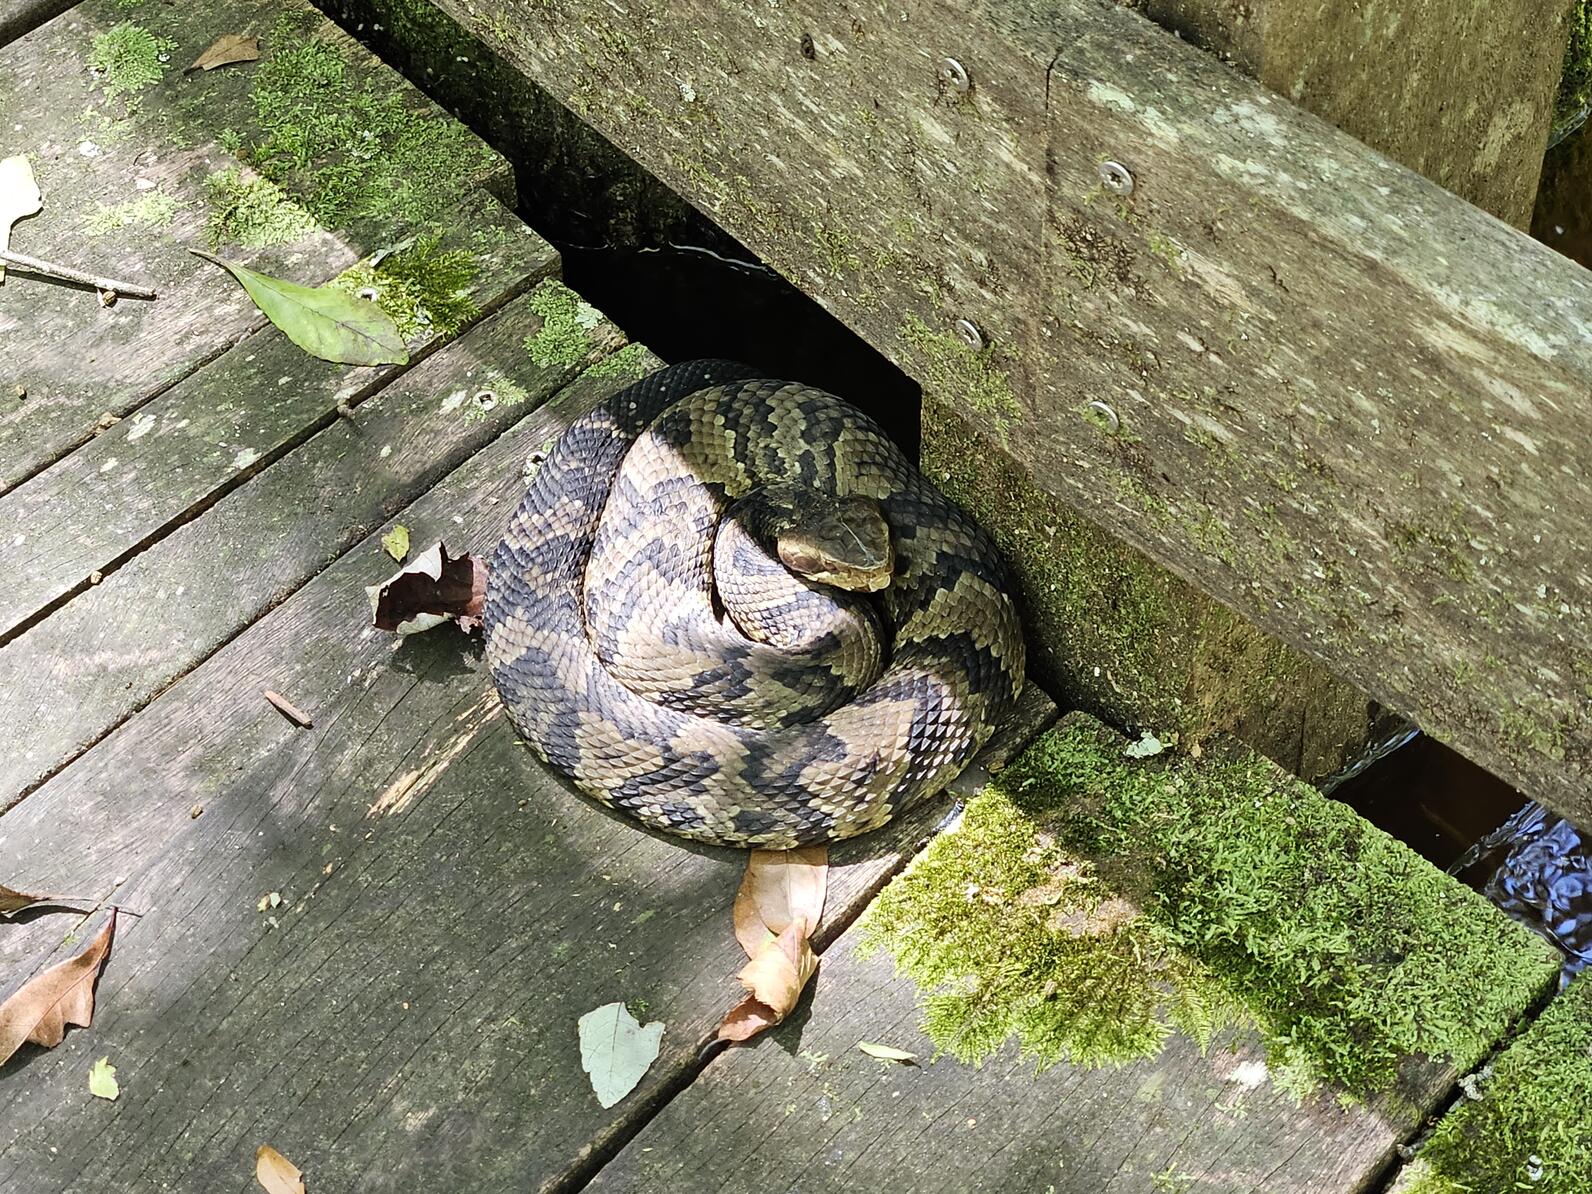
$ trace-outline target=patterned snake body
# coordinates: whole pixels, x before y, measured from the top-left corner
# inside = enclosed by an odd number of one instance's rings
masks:
[[[552,446],[491,560],[484,619],[490,670],[514,725],[543,759],[590,796],[659,830],[714,844],[783,849],[867,832],[946,784],[985,742],[1022,687],[1025,652],[1005,566],[985,534],[931,486],[873,422],[842,401],[808,386],[765,380],[731,362],[699,360],[659,370],[576,420]],[[822,570],[847,565],[807,561],[802,519],[833,522],[873,572],[839,580]]]

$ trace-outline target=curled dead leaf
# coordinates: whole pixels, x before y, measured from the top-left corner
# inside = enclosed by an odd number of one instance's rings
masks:
[[[272,1146],[263,1144],[256,1151],[256,1179],[259,1185],[270,1194],[305,1194],[305,1185],[301,1171]]]
[[[94,986],[111,948],[116,921],[115,908],[98,935],[78,954],[32,978],[0,1005],[0,1064],[4,1063],[25,1043],[29,1042],[52,1048],[62,1041],[67,1025],[89,1027],[94,1009]]]
[[[487,570],[486,562],[468,554],[452,558],[440,541],[413,558],[409,564],[380,584],[366,588],[375,627],[403,635],[423,631],[453,619],[466,634],[479,626],[485,597]]]
[[[737,976],[749,995],[728,1014],[718,1033],[722,1040],[743,1041],[784,1020],[796,1006],[803,990],[817,968],[818,960],[810,947],[808,922],[799,918],[788,926],[779,936],[768,940]]]
[[[820,921],[826,895],[827,875],[827,849],[821,846],[787,851],[754,850],[749,856],[746,871],[736,897],[732,913],[737,938],[750,959],[756,957],[766,942],[782,933],[799,918],[815,929]]]

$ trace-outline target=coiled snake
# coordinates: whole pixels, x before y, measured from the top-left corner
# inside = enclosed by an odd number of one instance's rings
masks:
[[[951,780],[987,739],[1023,684],[1024,648],[1005,566],[987,536],[933,488],[873,422],[837,398],[807,386],[764,379],[729,361],[694,361],[659,370],[574,421],[553,445],[491,559],[484,616],[488,664],[513,724],[543,759],[590,796],[659,830],[713,844],[780,849],[851,836],[873,829]]]

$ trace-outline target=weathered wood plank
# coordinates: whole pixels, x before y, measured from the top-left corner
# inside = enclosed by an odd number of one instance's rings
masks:
[[[73,6],[76,0],[0,0],[0,46],[18,38]]]
[[[13,272],[0,291],[0,490],[11,487],[88,439],[103,414],[125,415],[225,349],[262,320],[234,282],[188,253],[188,247],[214,247],[267,271],[312,284],[332,277],[364,255],[435,227],[445,211],[478,186],[513,194],[507,165],[396,75],[299,0],[246,0],[178,6],[148,3],[131,10],[111,0],[91,0],[0,51],[0,109],[6,113],[5,153],[29,153],[44,194],[45,211],[17,225],[12,242],[16,250],[149,283],[161,293],[155,301],[124,300],[102,310],[91,292]],[[186,76],[180,69],[222,33],[260,33],[264,58],[259,62]],[[364,131],[373,134],[359,162],[344,153]],[[259,181],[248,164],[282,181],[281,191]],[[390,170],[400,161],[410,176],[395,182]]]
[[[1139,6],[1148,16],[1230,61],[1274,91],[1516,227],[1528,227],[1553,119],[1573,0],[1503,0],[1480,5],[1467,0],[1420,0],[1384,13],[1341,0],[1310,6],[1277,0],[1235,6],[1218,0],[1146,0]]]
[[[969,806],[963,824],[921,853],[826,956],[811,1004],[768,1040],[716,1059],[598,1174],[593,1190],[713,1188],[726,1191],[859,1189],[1117,1191],[1353,1191],[1371,1188],[1399,1144],[1452,1085],[1453,1072],[1391,1042],[1448,1039],[1466,1066],[1476,1062],[1555,976],[1553,952],[1480,899],[1348,812],[1230,743],[1200,761],[1123,761],[1126,740],[1083,715],[1071,714]],[[1298,1101],[1283,1089],[1306,1073],[1370,1076],[1361,1056],[1380,1056],[1393,1086],[1349,1106],[1328,1085]],[[920,1064],[884,1065],[857,1049],[862,1040],[908,1050]],[[890,954],[914,977],[934,958],[932,996],[892,969]],[[1183,823],[1193,808],[1229,819],[1217,829]],[[1145,868],[1175,867],[1165,886],[1146,885]],[[1225,915],[1212,910],[1226,900],[1234,917],[1227,929],[1207,934]],[[1271,1003],[1258,976],[1270,968],[1276,980]],[[1235,812],[1221,806],[1231,787],[1243,793]],[[1209,1050],[1190,1035],[1215,1031]]]
[[[1574,446],[1592,437],[1592,275],[1288,104],[1132,13],[1088,1],[840,6],[813,0],[754,15],[715,1],[545,5],[524,0],[444,0],[443,6],[855,328],[1020,465],[1038,490],[1062,499],[1249,619],[1525,790],[1582,819],[1592,816],[1592,662],[1579,630],[1592,606],[1592,503]],[[1098,169],[1107,159],[1125,164],[1137,185],[1126,199],[1103,190]],[[983,351],[966,348],[952,334],[957,318],[982,328]],[[972,80],[965,96],[936,71],[953,56]]]
[[[0,873],[25,884],[43,877],[100,892],[122,875],[116,898],[144,915],[126,922],[103,980],[93,1029],[30,1059],[0,1087],[0,1183],[42,1192],[80,1187],[242,1188],[257,1144],[270,1141],[328,1189],[524,1189],[557,1179],[633,1129],[655,1100],[694,1072],[699,1045],[732,1001],[739,951],[730,932],[730,905],[745,855],[656,839],[582,801],[539,769],[499,715],[477,649],[448,629],[399,644],[364,631],[364,587],[391,569],[372,535],[0,820]],[[528,453],[622,378],[587,377],[463,465],[402,514],[415,539],[483,549],[501,532]],[[580,1066],[574,1018],[616,998],[667,1024],[663,1053],[637,1092],[609,1113],[598,1108]],[[836,849],[829,914],[837,925],[854,912],[944,811],[943,799],[882,833]],[[36,920],[3,937],[10,986],[46,961],[59,926]],[[86,1049],[119,1065],[120,1100],[90,1105],[81,1091]],[[313,730],[297,730],[259,697],[270,686],[315,716]],[[285,902],[262,914],[256,906],[272,890]]]
[[[352,423],[338,419],[316,429],[306,442],[149,548],[0,650],[0,723],[31,727],[21,742],[0,761],[0,808],[8,807],[188,671],[436,480],[571,380],[579,361],[537,364],[523,351],[522,340],[542,326],[532,296],[517,302],[364,402]],[[588,358],[610,351],[623,339],[610,324],[591,328]],[[490,410],[480,410],[475,394],[495,395]]]
[[[298,445],[335,415],[339,403],[353,409],[402,371],[401,367],[348,367],[313,358],[270,327],[224,353],[86,444],[0,498],[0,525],[12,528],[7,587],[0,595],[0,643],[87,584],[92,573],[109,575],[114,568]],[[468,308],[435,316],[451,326],[438,329],[422,306],[409,337],[412,358],[421,356],[557,268],[557,253],[489,195],[477,192],[453,212],[453,230],[410,271],[422,274],[444,262],[448,281],[443,292],[426,298],[455,305],[463,295]],[[402,297],[406,285],[392,274],[394,293]]]

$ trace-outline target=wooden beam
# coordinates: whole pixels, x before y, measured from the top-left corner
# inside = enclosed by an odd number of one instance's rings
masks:
[[[1333,0],[1307,5],[1291,0],[1143,0],[1142,9],[1151,18],[1230,61],[1268,87],[1368,144],[1517,227],[1528,227],[1549,134],[1574,0],[1497,0],[1481,5],[1468,0],[1418,0],[1384,9],[1350,0]]]
[[[1592,439],[1592,275],[1130,13],[1088,0],[966,6],[798,3],[753,13],[713,0],[677,4],[445,0],[441,5],[853,326],[1015,461],[1037,488],[1071,504],[1196,585],[1513,782],[1570,813],[1592,818],[1592,657],[1582,633],[1592,601],[1592,504],[1579,447]]]

